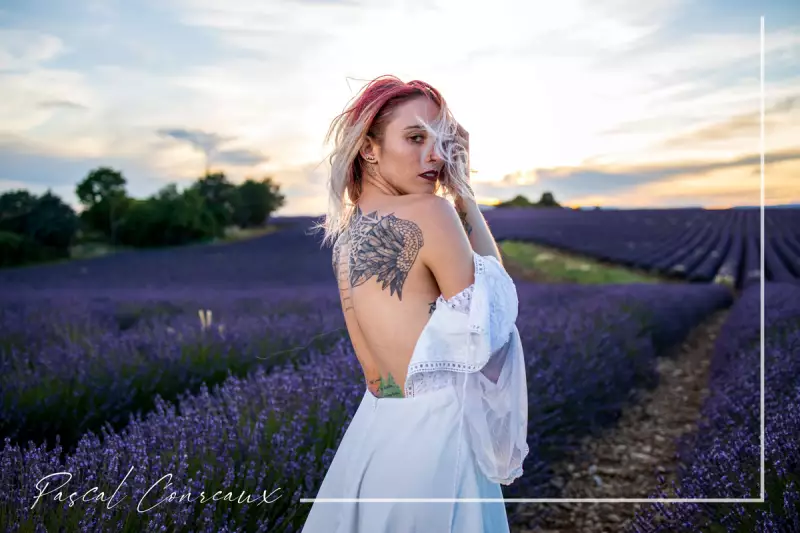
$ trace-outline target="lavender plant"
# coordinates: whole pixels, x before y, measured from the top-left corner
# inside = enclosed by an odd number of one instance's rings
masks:
[[[196,291],[191,296],[162,291],[157,295],[109,294],[100,301],[87,300],[78,292],[60,295],[45,302],[33,298],[3,310],[0,319],[3,343],[0,349],[0,435],[16,441],[53,442],[58,434],[64,447],[71,448],[86,430],[95,430],[107,422],[120,429],[134,412],[151,410],[155,395],[171,401],[182,391],[196,391],[202,383],[213,386],[231,375],[242,376],[257,366],[268,367],[288,361],[302,362],[310,347],[325,348],[345,334],[336,290],[273,289],[237,294],[226,291]]]
[[[744,532],[785,533],[800,531],[800,380],[800,286],[768,283],[765,288],[765,380],[764,503],[740,503],[654,504],[641,509],[632,530],[654,532]],[[760,286],[754,284],[735,304],[717,340],[711,368],[710,395],[703,409],[703,422],[698,431],[680,442],[681,471],[674,498],[760,498],[761,470],[760,356]],[[664,497],[664,491],[659,491],[656,497]]]

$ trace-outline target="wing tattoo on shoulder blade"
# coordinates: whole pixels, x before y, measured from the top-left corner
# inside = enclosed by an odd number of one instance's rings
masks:
[[[350,283],[352,287],[362,284],[376,275],[384,290],[389,287],[391,296],[396,292],[401,302],[403,285],[423,243],[422,231],[414,222],[397,218],[392,214],[377,219],[377,210],[369,215],[360,216],[352,244],[352,252],[350,256]]]
[[[334,245],[332,251],[332,256],[331,263],[335,277],[338,277],[338,267],[340,256],[341,249],[339,240]]]
[[[335,277],[338,269],[339,261],[339,247],[334,244],[331,254],[331,265],[333,268],[333,274]]]

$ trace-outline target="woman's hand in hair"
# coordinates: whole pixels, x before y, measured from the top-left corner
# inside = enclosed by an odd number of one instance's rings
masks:
[[[457,141],[465,147],[468,154],[469,152],[469,134],[467,130],[459,123],[457,123],[457,129],[456,131]]]
[[[471,171],[469,163],[470,162],[469,153],[469,132],[459,123],[457,123],[456,136],[456,142],[465,147],[466,155],[466,171],[465,180],[467,188],[474,197],[474,192],[470,184],[471,176]],[[457,197],[455,201],[456,208],[460,211],[464,210],[463,202],[461,197]]]

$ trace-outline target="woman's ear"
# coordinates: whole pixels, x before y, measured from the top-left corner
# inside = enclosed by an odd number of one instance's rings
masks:
[[[359,152],[362,158],[369,162],[377,162],[376,146],[374,144],[373,140],[369,138],[366,138]]]

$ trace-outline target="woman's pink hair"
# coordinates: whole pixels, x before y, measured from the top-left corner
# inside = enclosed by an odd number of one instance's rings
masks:
[[[329,209],[324,223],[315,227],[325,229],[324,244],[331,244],[347,226],[354,211],[352,208],[359,198],[362,190],[363,162],[360,151],[366,138],[370,137],[380,145],[387,125],[395,109],[408,100],[422,96],[429,98],[440,109],[434,124],[428,124],[419,116],[420,122],[435,140],[433,148],[444,161],[443,176],[439,183],[450,195],[471,196],[471,191],[467,184],[468,168],[465,148],[455,141],[457,125],[444,98],[438,90],[424,81],[416,80],[404,82],[394,75],[383,75],[369,81],[346,110],[334,118],[325,138],[326,144],[333,137],[336,144],[329,158],[331,165],[331,173],[329,181]],[[345,213],[344,196],[345,191],[352,202],[350,211]]]

